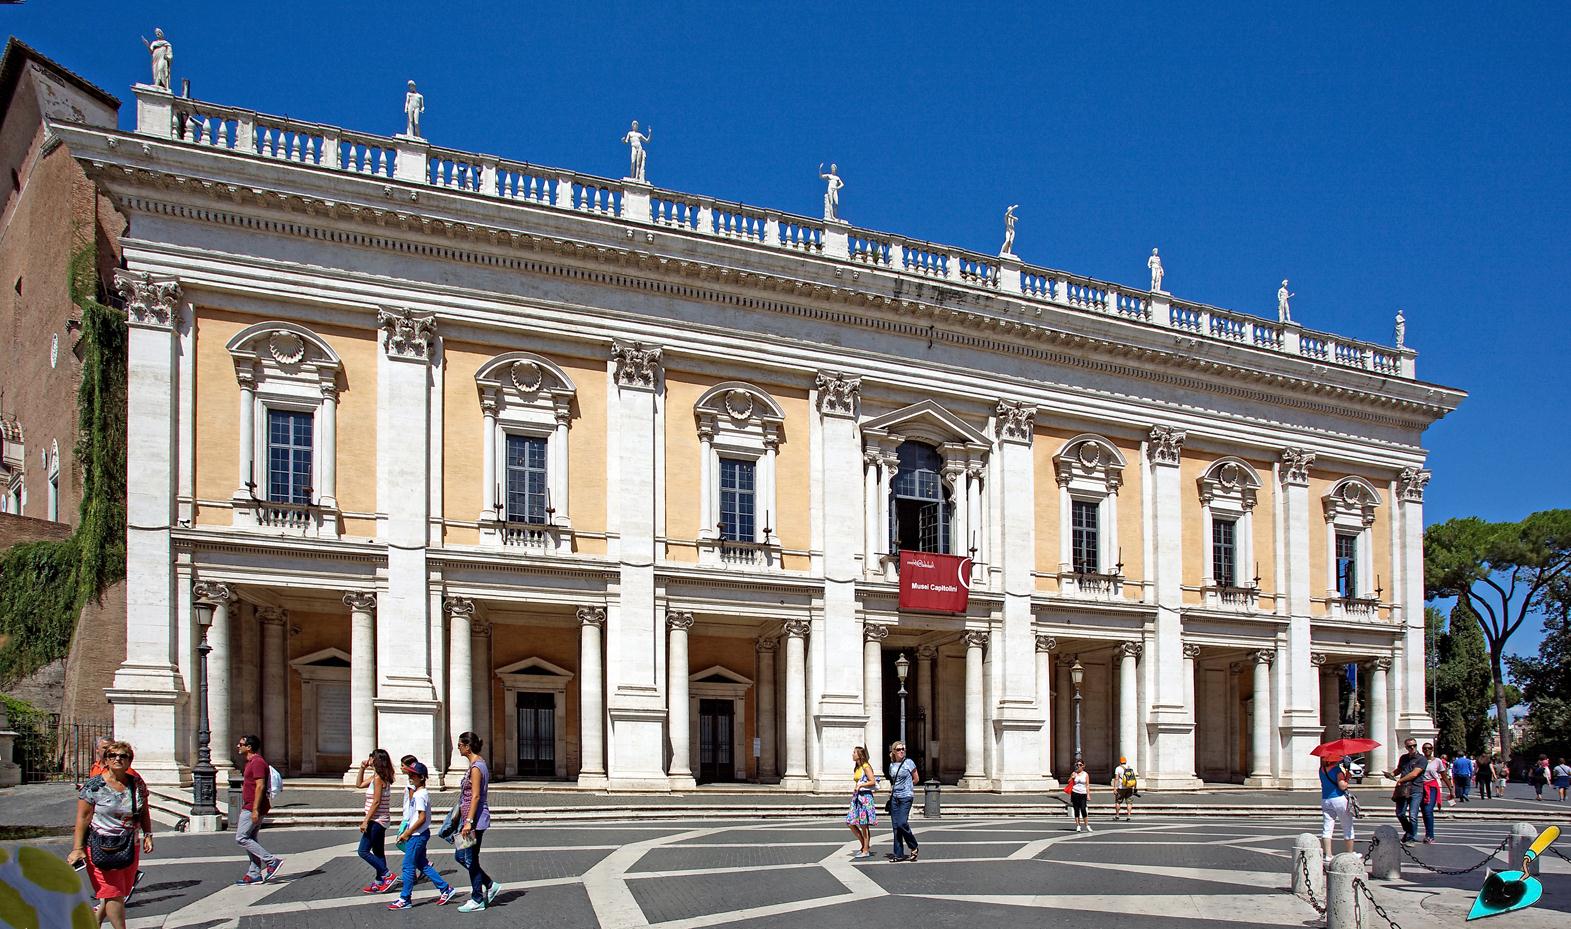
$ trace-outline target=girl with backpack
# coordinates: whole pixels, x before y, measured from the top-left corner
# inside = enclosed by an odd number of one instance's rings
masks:
[[[89,778],[80,791],[75,826],[73,848],[66,861],[73,866],[84,862],[95,898],[101,902],[96,914],[100,923],[106,916],[115,929],[125,929],[125,898],[133,891],[140,853],[151,853],[154,847],[146,784],[129,771],[134,754],[130,745],[122,741],[112,741],[105,747],[103,772]]]
[[[860,840],[861,849],[851,857],[854,861],[872,857],[870,846],[870,827],[878,821],[874,801],[877,779],[865,747],[858,746],[853,749],[854,783],[851,807],[844,820],[853,833]]]

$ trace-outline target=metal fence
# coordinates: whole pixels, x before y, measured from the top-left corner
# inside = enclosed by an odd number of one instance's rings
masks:
[[[80,783],[84,781],[96,760],[96,745],[99,738],[113,738],[113,727],[110,723],[63,720],[58,713],[11,720],[18,735],[15,744],[15,761],[21,768],[23,783],[37,783],[54,781]]]

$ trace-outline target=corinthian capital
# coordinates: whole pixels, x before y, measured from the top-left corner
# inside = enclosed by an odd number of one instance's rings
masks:
[[[989,643],[990,637],[988,632],[980,630],[967,631],[964,635],[964,641],[968,649],[972,648],[985,649]]]
[[[1119,644],[1116,650],[1117,654],[1122,658],[1134,658],[1138,659],[1143,653],[1143,644],[1138,642],[1126,641]]]
[[[1431,478],[1431,472],[1426,469],[1409,467],[1401,470],[1398,481],[1399,497],[1402,502],[1422,503],[1425,489]]]
[[[856,415],[861,379],[838,372],[821,372],[816,375],[815,384],[818,395],[818,406],[820,414],[851,417]]]
[[[1308,486],[1308,473],[1310,467],[1316,459],[1316,454],[1296,447],[1291,447],[1283,450],[1281,454],[1281,480],[1284,485],[1301,486]]]
[[[115,287],[122,299],[128,318],[128,323],[133,326],[170,330],[174,324],[176,303],[180,294],[180,284],[174,279],[155,280],[149,273],[118,270],[115,276]]]
[[[388,358],[426,362],[430,360],[436,334],[435,314],[418,314],[406,308],[380,308],[378,312],[378,326],[386,334],[382,343]]]
[[[611,357],[615,367],[615,376],[618,386],[654,390],[661,374],[662,348],[655,346],[647,346],[638,342],[627,343],[617,340],[612,342]]]
[[[1180,463],[1181,449],[1187,435],[1185,431],[1175,429],[1169,426],[1160,425],[1152,428],[1149,434],[1148,456],[1154,464],[1176,465]]]
[[[999,441],[1031,445],[1034,432],[1034,417],[1037,410],[1037,406],[1016,401],[1000,400],[996,408]]]

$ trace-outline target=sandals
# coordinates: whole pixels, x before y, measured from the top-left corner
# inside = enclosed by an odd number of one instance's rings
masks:
[[[914,862],[918,861],[918,856],[919,848],[912,848],[908,855],[905,857],[905,861]]]

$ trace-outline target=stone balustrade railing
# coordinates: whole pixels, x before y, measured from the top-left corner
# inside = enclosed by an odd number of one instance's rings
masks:
[[[660,189],[626,179],[616,180],[432,146],[422,139],[377,136],[178,97],[145,85],[138,85],[138,133],[329,170],[391,178],[449,190],[660,226],[687,233],[843,260],[881,270],[1019,297],[1028,301],[1175,330],[1198,337],[1306,358],[1327,365],[1404,378],[1416,378],[1416,353],[1304,329],[1300,326],[1172,298],[1167,293],[1128,287],[1025,264],[1012,256],[995,256],[713,198]]]

